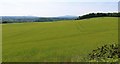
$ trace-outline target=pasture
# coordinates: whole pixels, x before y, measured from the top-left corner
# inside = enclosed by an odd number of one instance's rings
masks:
[[[95,18],[80,20],[67,20],[51,22],[45,22],[23,23],[5,24],[2,25],[2,29],[3,35],[2,34],[3,44],[3,62],[75,62],[86,61],[82,58],[87,57],[88,53],[89,53],[94,49],[105,44],[116,43],[118,43],[118,18],[112,17],[101,17],[99,18]]]

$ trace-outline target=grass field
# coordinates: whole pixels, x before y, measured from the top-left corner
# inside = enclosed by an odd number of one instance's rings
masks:
[[[96,18],[81,20],[73,20],[52,22],[26,23],[7,24],[3,24],[3,58],[3,62],[66,62],[70,61],[72,62],[81,61],[85,61],[81,58],[87,57],[88,53],[89,53],[94,49],[105,44],[116,43],[118,43],[118,18],[108,17],[104,17],[102,18]]]

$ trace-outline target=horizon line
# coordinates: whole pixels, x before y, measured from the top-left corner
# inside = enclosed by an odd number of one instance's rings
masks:
[[[86,14],[76,15],[63,15],[51,16],[44,16],[32,15],[0,15],[1,16],[24,16],[37,17],[55,17],[68,16],[82,16],[87,14],[91,14],[89,13],[84,13]],[[90,12],[93,13],[119,13],[119,11],[114,11],[116,12],[112,11],[114,12]]]

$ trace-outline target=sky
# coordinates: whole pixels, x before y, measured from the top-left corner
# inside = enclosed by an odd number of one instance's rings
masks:
[[[96,12],[94,13],[101,12],[117,12],[118,10],[118,1],[120,0],[98,0],[100,1],[96,0],[0,0],[0,16],[34,16],[45,17],[49,17],[62,16],[67,15],[78,16],[86,14]]]

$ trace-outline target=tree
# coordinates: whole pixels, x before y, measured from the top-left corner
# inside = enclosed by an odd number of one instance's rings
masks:
[[[80,16],[76,19],[75,20],[88,19],[88,18],[101,17],[120,17],[120,12],[118,13],[91,13],[81,16]]]

